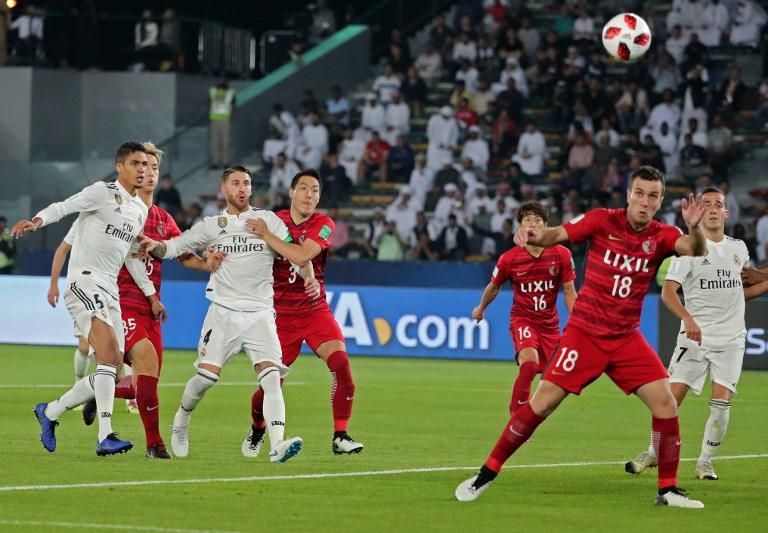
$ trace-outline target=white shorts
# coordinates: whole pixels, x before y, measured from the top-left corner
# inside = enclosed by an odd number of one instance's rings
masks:
[[[727,350],[714,351],[700,346],[686,337],[682,337],[678,341],[669,366],[669,381],[673,383],[682,383],[688,386],[697,395],[701,394],[708,370],[712,382],[721,385],[735,394],[741,372],[745,347],[741,345]]]
[[[120,352],[124,352],[124,333],[120,306],[118,300],[114,298],[106,291],[97,285],[86,280],[69,281],[64,292],[63,300],[67,309],[74,321],[74,334],[88,338],[90,333],[92,318],[97,318],[111,326],[117,339]]]
[[[230,358],[244,350],[254,365],[263,362],[273,362],[280,370],[281,376],[286,376],[289,370],[283,363],[281,350],[275,322],[275,313],[271,309],[253,312],[237,311],[212,303],[209,308],[202,327],[198,348],[198,357],[195,363],[196,367],[203,363],[223,368]]]

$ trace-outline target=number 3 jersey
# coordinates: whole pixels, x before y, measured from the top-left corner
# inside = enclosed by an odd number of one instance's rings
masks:
[[[562,284],[575,280],[575,271],[571,252],[564,246],[558,245],[553,247],[543,248],[539,257],[534,256],[524,247],[515,247],[500,255],[490,281],[498,287],[509,281],[513,288],[514,294],[513,305],[511,309],[511,319],[528,319],[533,324],[544,329],[559,329],[559,322],[556,305],[558,292]]]
[[[262,240],[248,230],[245,222],[249,219],[260,218],[264,220],[269,230],[281,240],[291,243],[291,238],[285,225],[273,212],[260,209],[253,208],[236,216],[225,211],[217,216],[206,217],[178,237],[166,241],[167,248],[164,258],[172,258],[187,252],[193,252],[212,246],[215,251],[224,252],[226,256],[217,271],[212,273],[206,288],[206,297],[211,301],[228,309],[251,312],[274,308],[273,291],[273,263],[276,256],[275,251]]]
[[[118,282],[121,307],[124,311],[128,310],[147,315],[152,315],[151,307],[147,298],[130,273],[126,265],[119,271]],[[163,241],[179,236],[181,232],[172,216],[166,211],[156,205],[152,205],[148,212],[143,231],[144,235],[154,240]],[[162,261],[151,256],[142,262],[149,280],[154,288],[154,292],[160,297]]]
[[[707,255],[703,257],[675,257],[670,263],[665,280],[676,282],[682,286],[686,308],[702,331],[701,342],[703,347],[712,350],[723,350],[744,345],[746,332],[745,321],[745,302],[740,272],[749,261],[748,249],[743,241],[726,236],[719,242],[707,240]],[[681,321],[681,335],[685,331]]]
[[[568,235],[569,241],[575,244],[590,239],[590,244],[587,254],[584,280],[568,324],[573,325],[597,337],[619,337],[639,327],[643,301],[649,286],[664,258],[675,253],[675,244],[682,233],[679,228],[666,225],[654,220],[643,230],[637,231],[632,228],[627,220],[626,209],[594,209],[584,215],[575,218],[563,226]]]
[[[309,239],[317,243],[321,248],[321,252],[312,259],[314,274],[320,285],[321,292],[319,297],[313,301],[304,291],[304,281],[290,261],[280,257],[274,263],[275,310],[279,315],[304,314],[322,306],[327,306],[325,289],[324,274],[328,251],[335,225],[331,218],[317,211],[308,219],[297,225],[293,220],[289,210],[281,210],[276,214],[286,225],[293,241],[300,244]]]

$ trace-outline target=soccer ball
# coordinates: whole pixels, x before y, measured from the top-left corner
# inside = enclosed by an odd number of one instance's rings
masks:
[[[649,49],[651,42],[651,32],[645,20],[633,13],[622,13],[609,20],[603,28],[602,37],[603,44],[607,52],[613,57],[624,62],[635,61],[644,55]]]

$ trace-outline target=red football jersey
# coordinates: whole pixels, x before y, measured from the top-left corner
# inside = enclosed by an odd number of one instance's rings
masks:
[[[127,269],[123,265],[118,276],[118,283],[121,309],[129,309],[136,312],[151,315],[151,307],[147,299],[134,281]],[[146,222],[143,229],[143,234],[155,240],[166,240],[179,236],[181,232],[172,216],[168,212],[154,204],[149,210]],[[162,260],[151,257],[145,260],[148,277],[152,281],[159,298],[161,281]]]
[[[316,212],[308,219],[300,224],[296,224],[291,217],[290,210],[282,210],[276,213],[279,218],[284,221],[294,242],[300,244],[308,238],[319,244],[322,250],[312,261],[315,276],[321,287],[320,297],[312,301],[304,292],[304,282],[298,271],[289,261],[282,257],[276,258],[273,266],[274,286],[274,300],[275,310],[279,313],[305,313],[323,305],[327,306],[326,299],[324,277],[325,264],[328,256],[328,248],[331,242],[331,236],[335,228],[335,224],[332,219],[322,213]]]
[[[533,256],[525,247],[515,247],[503,253],[499,258],[492,275],[491,282],[498,287],[509,281],[514,291],[513,304],[510,313],[515,319],[526,318],[546,329],[559,329],[559,320],[557,312],[557,295],[562,284],[575,280],[575,268],[570,250],[563,246],[558,245],[553,247],[544,248],[538,257]]]
[[[628,222],[625,209],[594,209],[584,215],[575,218],[564,225],[570,242],[575,243],[591,240],[587,255],[584,282],[579,292],[569,323],[599,337],[613,337],[620,336],[638,327],[644,298],[661,262],[667,257],[675,253],[675,243],[682,234],[679,228],[667,225],[654,220],[643,230],[635,231]]]

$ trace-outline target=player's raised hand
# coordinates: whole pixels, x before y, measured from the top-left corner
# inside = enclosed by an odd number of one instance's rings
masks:
[[[484,319],[484,310],[479,306],[477,306],[473,308],[471,315],[472,319],[479,323],[480,322]]]
[[[47,296],[47,300],[50,305],[55,308],[58,302],[60,294],[59,288],[57,284],[52,284],[49,289]]]
[[[139,248],[137,252],[133,254],[134,257],[139,258],[148,258],[150,253],[159,245],[159,242],[154,240],[150,238],[145,235],[141,234],[139,237]]]
[[[207,269],[211,272],[216,272],[220,267],[222,262],[227,255],[225,252],[217,251],[213,246],[209,246],[206,251],[204,257],[206,264]]]
[[[684,320],[684,327],[687,338],[695,342],[699,345],[701,345],[702,333],[700,328],[696,322],[693,317],[689,317]]]
[[[263,219],[259,218],[253,218],[246,221],[246,225],[249,231],[255,235],[260,238],[264,238],[269,231],[267,227],[266,223]]]
[[[521,246],[525,246],[528,242],[532,240],[537,241],[541,238],[541,229],[537,228],[529,227],[524,225],[520,225],[515,233],[514,237],[514,241],[516,245]]]
[[[689,228],[697,226],[702,219],[705,213],[705,209],[702,198],[702,194],[697,194],[695,197],[691,192],[687,199],[683,197],[681,204],[681,210],[683,218]]]
[[[313,277],[311,278],[305,278],[304,283],[305,293],[313,300],[319,297],[321,289],[319,281]]]
[[[42,222],[41,218],[36,218],[32,220],[23,219],[19,221],[12,227],[11,232],[12,236],[17,239],[21,238],[24,233],[28,231],[36,231],[40,226]]]

